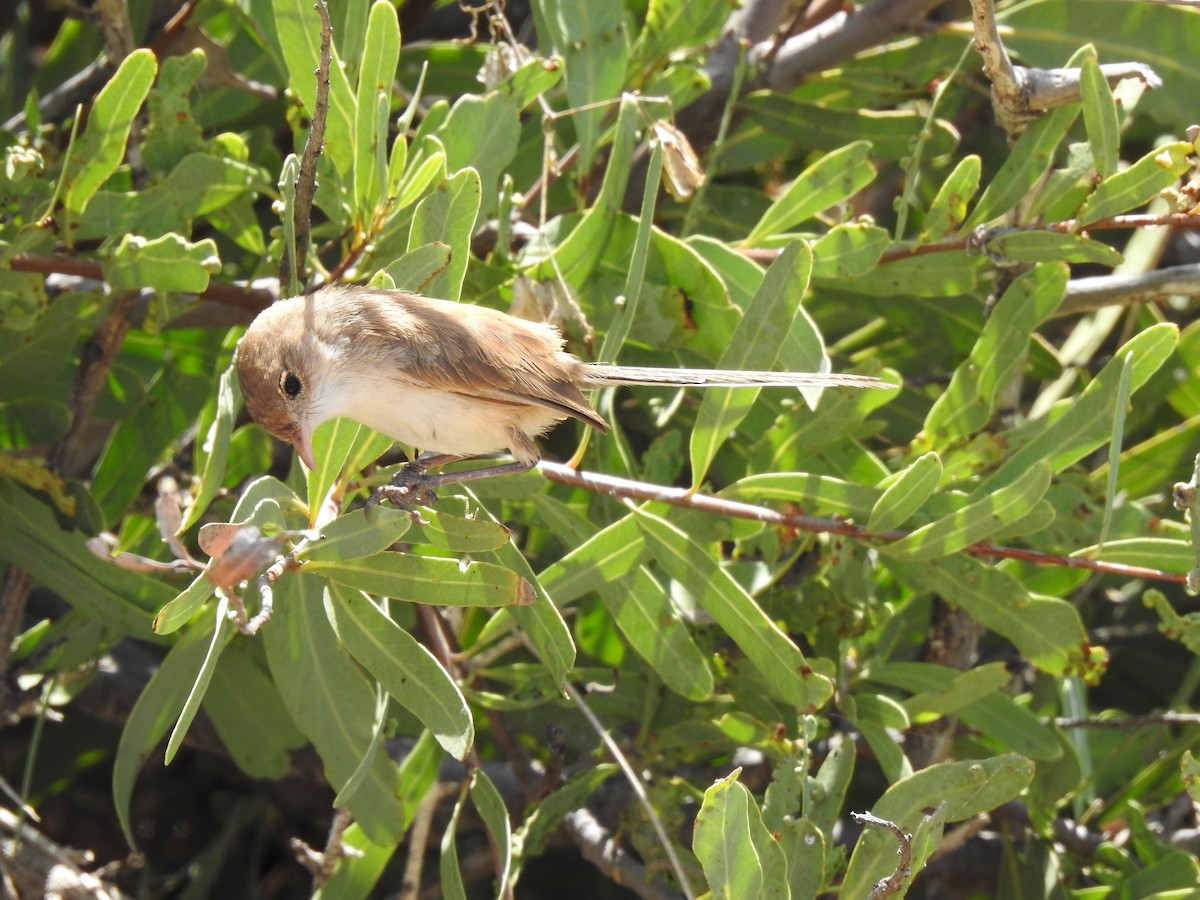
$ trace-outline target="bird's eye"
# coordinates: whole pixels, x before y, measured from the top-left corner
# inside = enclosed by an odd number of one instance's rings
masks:
[[[301,391],[303,387],[302,382],[298,376],[291,372],[285,372],[282,376],[280,382],[280,387],[285,394],[290,397],[296,397]]]

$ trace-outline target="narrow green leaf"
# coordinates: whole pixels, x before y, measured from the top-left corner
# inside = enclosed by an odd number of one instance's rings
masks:
[[[1083,665],[1080,655],[1087,642],[1086,634],[1076,608],[1061,599],[1030,595],[1012,575],[967,556],[911,562],[888,559],[887,567],[909,584],[953,599],[977,622],[1005,637],[1038,667],[1052,674],[1060,674]]]
[[[559,57],[534,57],[528,59],[498,85],[497,89],[508,94],[518,110],[523,111],[536,100],[537,96],[554,88],[563,77],[564,61]]]
[[[719,369],[771,370],[774,366],[786,335],[796,327],[801,298],[807,289],[813,265],[812,251],[804,241],[793,241],[776,259],[768,270],[761,285],[729,339],[728,345],[719,362]],[[714,457],[729,435],[743,420],[758,396],[760,388],[749,387],[707,391],[698,410],[690,441],[690,453],[694,487],[702,484]]]
[[[947,555],[984,540],[1006,524],[1028,513],[1045,494],[1049,487],[1052,473],[1049,464],[1039,460],[1013,481],[992,493],[987,494],[952,514],[920,528],[898,541],[880,547],[878,551],[890,557],[911,560],[924,560]]]
[[[445,750],[457,759],[463,759],[472,746],[474,735],[472,718],[462,694],[452,679],[428,650],[394,622],[387,613],[362,593],[333,585],[327,592],[326,607],[338,636],[352,656],[403,706],[415,715],[435,737]]]
[[[440,848],[441,852],[439,864],[443,900],[468,900],[459,863],[455,838],[460,817],[466,803],[468,784],[464,783],[460,790],[460,794],[449,820],[442,835]]]
[[[321,574],[338,584],[377,595],[405,601],[439,605],[496,607],[531,604],[535,596],[528,582],[514,572],[491,563],[424,556],[394,552],[383,552],[365,558],[346,560],[312,560],[305,571]]]
[[[179,529],[181,534],[197,522],[222,486],[228,459],[229,447],[236,415],[241,403],[241,396],[232,361],[219,378],[215,411],[210,426],[197,437],[195,456],[200,474],[199,487]]]
[[[862,733],[883,772],[889,781],[894,782],[911,774],[912,766],[893,736],[898,731],[905,731],[911,723],[903,707],[889,697],[879,694],[863,693],[855,695],[853,707],[848,710],[850,720]]]
[[[836,225],[814,242],[812,248],[814,258],[813,277],[826,279],[855,278],[866,274],[876,266],[889,243],[889,236],[886,230],[874,225],[853,222]]]
[[[330,623],[323,606],[321,580],[303,573],[294,573],[277,583],[274,620],[262,632],[270,672],[294,721],[313,744],[322,761],[327,778],[336,791],[340,791],[362,766],[364,748],[372,747],[375,732],[377,692],[374,684],[344,649]],[[352,812],[372,840],[380,844],[395,843],[403,837],[406,817],[400,801],[397,769],[380,747],[374,745],[361,784],[347,800]]]
[[[1015,231],[996,237],[986,244],[989,253],[1014,262],[1039,262],[1096,263],[1107,266],[1118,266],[1123,260],[1122,255],[1111,246],[1079,234],[1038,231]]]
[[[1083,116],[1094,163],[1099,174],[1105,178],[1116,172],[1119,160],[1119,112],[1110,87],[1101,70],[1094,51],[1081,62],[1081,85]]]
[[[472,773],[469,790],[472,801],[490,836],[490,844],[495,850],[494,864],[496,897],[507,897],[512,863],[512,834],[506,806],[498,790],[482,768],[476,768]]]
[[[216,624],[212,631],[208,649],[200,667],[192,681],[192,686],[168,741],[165,756],[165,763],[169,765],[180,747],[189,727],[199,709],[222,652],[232,637],[235,629],[228,615],[228,602],[223,598],[216,606]]]
[[[506,93],[493,91],[482,95],[465,94],[455,101],[439,133],[446,147],[447,168],[452,172],[470,167],[478,173],[483,197],[483,213],[489,216],[495,209],[499,179],[516,154],[521,133],[519,113],[515,103]]]
[[[902,526],[933,493],[942,477],[942,463],[936,452],[930,451],[920,457],[894,477],[874,505],[867,523],[867,530],[877,534]]]
[[[1033,122],[1020,136],[1010,151],[1007,158],[989,184],[961,230],[967,231],[993,221],[1011,210],[1031,190],[1053,165],[1055,152],[1079,114],[1079,104],[1067,104],[1053,110]]]
[[[319,425],[312,436],[312,449],[316,469],[307,472],[307,495],[310,523],[315,520],[330,490],[342,472],[352,446],[358,439],[361,426],[356,422],[343,418],[335,418]]]
[[[97,191],[119,167],[125,155],[126,145],[133,122],[149,92],[157,72],[156,57],[150,49],[138,48],[127,56],[92,104],[85,130],[76,144],[69,149],[69,161],[63,176],[65,187],[63,203],[72,218],[77,219]]]
[[[979,155],[971,154],[960,160],[941,185],[925,217],[918,240],[920,244],[936,241],[959,229],[967,216],[968,207],[978,190],[981,172],[981,161]]]
[[[815,900],[825,880],[825,873],[827,868],[828,840],[825,833],[807,818],[788,818],[783,822],[779,831],[778,840],[788,868],[788,883],[792,900]]]
[[[175,596],[175,589],[151,577],[121,569],[100,559],[87,549],[83,535],[62,529],[48,506],[6,478],[0,477],[0,560],[19,565],[31,574],[37,583],[52,590],[90,616],[127,635],[144,639],[152,638],[151,624],[154,613]]]
[[[226,748],[241,770],[252,778],[283,779],[291,765],[290,751],[307,743],[285,708],[281,695],[266,670],[262,655],[254,642],[234,641],[225,649],[204,698],[203,707]]]
[[[689,699],[701,700],[712,694],[713,678],[704,655],[695,642],[667,594],[640,561],[647,551],[634,516],[628,515],[589,537],[584,527],[572,529],[568,536],[576,546],[564,557],[545,569],[538,578],[562,607],[590,591],[598,592],[615,623],[632,647],[654,670],[669,688]]]
[[[761,609],[753,599],[708,553],[672,524],[647,512],[637,511],[637,520],[655,560],[676,580],[692,593],[698,603],[710,614],[765,678],[777,696],[804,712],[819,709],[832,695],[832,685],[829,679],[813,671],[798,648]]]
[[[993,809],[1014,797],[1030,784],[1035,769],[1031,762],[1014,753],[989,759],[935,764],[892,785],[871,809],[874,815],[895,823],[907,832],[915,832],[927,810],[944,803],[944,818],[949,821],[960,821]],[[867,827],[854,848],[841,888],[841,895],[848,897],[867,897],[876,882],[890,874],[895,868],[895,839],[887,830]],[[912,860],[912,868],[915,873],[924,865],[925,855]]]
[[[452,515],[444,510],[444,502],[441,509],[422,509],[423,523],[415,527],[412,543],[426,543],[446,549],[453,553],[476,553],[498,550],[510,543],[512,531],[498,522]]]
[[[1159,323],[1145,329],[1127,342],[1067,410],[1017,451],[979,486],[974,496],[994,491],[1015,480],[1039,460],[1047,460],[1055,472],[1060,471],[1099,447],[1110,437],[1114,404],[1122,382],[1126,355],[1131,353],[1134,362],[1128,393],[1135,393],[1169,357],[1178,339],[1178,327],[1169,323]]]
[[[354,201],[360,221],[368,223],[375,210],[384,200],[379,172],[379,161],[387,158],[386,151],[388,136],[386,109],[399,59],[400,45],[400,31],[395,8],[385,0],[377,0],[371,6],[358,73],[355,114]],[[385,114],[381,129],[377,113],[377,99],[381,96],[385,99]]]
[[[604,102],[619,97],[623,88],[629,49],[624,7],[620,4],[602,3],[565,5],[547,0],[533,0],[532,7],[540,46],[551,47],[564,59],[563,73],[569,102],[574,111],[571,120],[574,125],[580,150],[581,171],[589,170],[600,146],[603,124],[611,109]]]
[[[316,75],[320,62],[321,21],[312,3],[305,0],[271,0],[280,49],[287,68],[289,87],[311,117],[316,107]],[[345,177],[353,171],[355,156],[355,120],[357,102],[335,45],[331,50],[328,105],[324,150],[340,174]]]
[[[196,626],[190,629],[171,648],[140,694],[127,718],[120,737],[113,766],[113,792],[114,806],[124,835],[130,847],[137,848],[130,815],[130,805],[137,777],[142,765],[176,719],[191,689],[208,649],[208,638],[212,628]]]
[[[743,242],[746,247],[757,246],[767,237],[785,233],[820,212],[845,201],[861,190],[875,178],[875,172],[869,160],[871,142],[859,140],[848,144],[827,154],[801,173],[780,195],[771,205]]]
[[[308,542],[298,555],[299,560],[316,561],[343,561],[376,555],[390,547],[406,534],[412,526],[412,514],[406,511],[378,505],[368,513],[361,509],[353,510],[338,517],[321,529],[319,535]]]
[[[696,819],[693,837],[693,849],[703,868],[712,897],[716,900],[743,900],[760,897],[764,884],[763,867],[751,834],[757,809],[750,792],[737,780],[742,770],[738,767],[727,777],[718,781],[705,791],[704,800]]]
[[[1190,156],[1194,151],[1193,145],[1185,140],[1157,147],[1128,167],[1111,175],[1102,181],[1084,204],[1077,218],[1077,226],[1082,228],[1101,219],[1116,215],[1144,205],[1175,183],[1191,166]]]
[[[201,573],[194,579],[192,583],[177,596],[166,604],[153,619],[153,629],[156,634],[163,635],[172,633],[191,621],[215,591],[215,586],[205,574]]]
[[[522,862],[541,854],[548,840],[554,835],[563,819],[571,812],[585,806],[588,800],[606,779],[620,771],[615,763],[603,763],[577,774],[529,809],[523,822],[514,834],[513,845],[520,853],[514,861],[514,877],[518,874]]]
[[[836,478],[832,476],[800,472],[772,472],[747,476],[720,492],[720,496],[750,501],[773,500],[791,501],[818,514],[835,513],[863,520],[869,516],[883,493],[879,488]]]

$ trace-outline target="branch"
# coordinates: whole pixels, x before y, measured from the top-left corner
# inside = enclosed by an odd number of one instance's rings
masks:
[[[316,92],[312,120],[301,159],[296,184],[295,204],[293,214],[295,236],[295,255],[294,260],[286,247],[281,262],[280,283],[290,293],[298,288],[307,258],[310,239],[312,206],[316,188],[316,171],[317,159],[323,149],[324,138],[328,109],[329,74],[331,63],[332,26],[325,0],[316,0],[314,6],[321,19],[320,61],[316,76]]]
[[[615,497],[659,502],[728,517],[758,521],[803,532],[835,534],[860,540],[894,542],[908,536],[909,532],[897,530],[874,534],[862,526],[839,520],[779,512],[773,509],[684,489],[578,470],[566,465],[542,460],[537,467],[549,480]],[[995,559],[1015,559],[1039,565],[1061,566],[1127,577],[1184,584],[1186,575],[1138,566],[981,542],[958,551],[974,556]]]
[[[580,808],[568,813],[563,820],[563,827],[579,849],[582,855],[598,869],[611,881],[625,888],[644,900],[679,900],[684,894],[672,889],[649,881],[645,866],[626,853],[612,835],[587,808]]]
[[[883,828],[893,833],[898,840],[898,860],[895,870],[885,879],[876,883],[868,896],[868,900],[877,900],[900,892],[905,881],[911,877],[911,845],[912,835],[905,832],[894,822],[866,813],[851,812],[851,818],[858,823]]]
[[[1010,136],[1017,136],[1038,113],[1081,99],[1081,70],[1077,68],[1063,68],[1047,69],[1013,66],[999,33],[992,0],[971,0],[975,48],[983,58],[985,74],[992,83],[992,102],[997,121]],[[1162,81],[1150,67],[1141,63],[1118,63],[1101,66],[1101,71],[1111,86],[1129,76],[1141,80],[1147,89],[1162,88]]]

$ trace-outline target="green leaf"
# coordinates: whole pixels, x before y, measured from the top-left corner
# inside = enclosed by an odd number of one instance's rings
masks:
[[[1122,255],[1111,246],[1079,234],[1041,231],[1015,231],[995,237],[986,244],[989,253],[1014,262],[1041,262],[1096,263],[1107,266],[1118,266],[1123,260]]]
[[[223,599],[216,605],[216,623],[212,630],[208,649],[198,671],[192,680],[192,686],[168,742],[165,755],[165,762],[169,765],[180,747],[189,727],[199,709],[222,652],[234,634],[234,627],[228,616],[228,603]]]
[[[1077,226],[1081,228],[1102,219],[1142,206],[1176,183],[1191,167],[1190,155],[1195,151],[1193,145],[1185,140],[1157,147],[1128,167],[1104,179],[1083,205],[1077,219]]]
[[[697,816],[693,838],[693,850],[701,863],[713,898],[721,900],[745,900],[749,898],[789,898],[790,892],[786,876],[787,864],[780,846],[764,825],[760,811],[748,789],[738,781],[741,769],[737,768],[727,777],[718,781],[705,791],[704,800]]]
[[[316,76],[320,63],[321,21],[312,3],[305,0],[272,0],[271,4],[279,46],[287,69],[289,87],[311,117],[316,107]],[[331,50],[327,121],[323,151],[333,163],[338,173],[345,177],[352,172],[356,155],[355,125],[357,102],[335,45]]]
[[[1126,356],[1132,353],[1133,371],[1129,386],[1131,394],[1137,391],[1169,357],[1177,342],[1178,330],[1174,324],[1160,323],[1145,329],[1121,347],[1100,373],[1070,405],[1068,409],[1050,423],[1033,438],[1009,457],[1007,461],[984,481],[975,492],[976,496],[995,491],[1016,479],[1039,460],[1047,460],[1055,472],[1060,471],[1093,451],[1110,438],[1114,403],[1120,389]]]
[[[452,253],[451,246],[441,241],[437,241],[411,249],[398,259],[387,266],[386,271],[392,280],[396,289],[419,293],[423,293],[426,286],[440,273],[448,269]]]
[[[866,520],[884,492],[877,487],[859,484],[827,475],[801,472],[770,472],[746,476],[720,492],[720,496],[749,501],[774,500],[791,501],[817,513],[832,513]]]
[[[164,605],[153,620],[153,629],[156,634],[165,635],[174,632],[189,622],[215,592],[215,586],[205,574],[201,573],[195,579],[184,591]]]
[[[511,530],[498,522],[453,515],[446,511],[447,502],[443,501],[440,509],[423,509],[421,514],[425,521],[415,527],[412,543],[428,543],[455,553],[467,554],[498,550],[509,544],[512,536]]]
[[[589,171],[601,142],[601,129],[610,109],[603,103],[621,96],[629,50],[623,5],[613,3],[598,3],[565,5],[549,0],[533,0],[532,7],[540,46],[551,47],[564,59],[563,73],[569,103],[575,112],[570,118],[574,125],[580,150],[581,171]]]
[[[18,565],[30,573],[37,583],[50,589],[87,614],[124,634],[142,639],[152,639],[150,624],[155,612],[174,597],[174,589],[150,577],[121,569],[100,559],[88,550],[83,535],[61,529],[49,508],[6,478],[0,478],[0,559]]]
[[[240,406],[241,397],[232,361],[219,379],[214,412],[209,427],[199,429],[195,451],[196,467],[200,475],[199,483],[193,502],[187,510],[179,530],[181,534],[197,522],[222,486],[228,459],[230,441],[237,412]]]
[[[654,558],[670,576],[682,584],[743,652],[769,683],[775,695],[803,711],[819,709],[832,695],[832,685],[828,678],[813,671],[797,647],[762,610],[748,593],[702,548],[676,527],[663,519],[639,510],[636,514],[638,523]]]
[[[978,155],[972,154],[961,159],[942,183],[925,217],[917,244],[930,243],[958,230],[966,218],[969,204],[978,190],[981,171],[981,161]]]
[[[1094,163],[1099,174],[1105,179],[1118,171],[1120,134],[1119,112],[1110,87],[1100,68],[1093,48],[1090,55],[1083,59],[1080,72],[1083,116]]]
[[[802,146],[807,150],[838,150],[864,135],[869,135],[872,156],[884,160],[901,160],[910,155],[917,140],[924,139],[930,144],[924,152],[933,159],[953,151],[959,136],[951,123],[925,115],[925,111],[901,110],[847,109],[828,104],[807,103],[777,91],[758,91],[750,94],[738,103],[749,111],[749,121]]]
[[[378,0],[371,5],[363,51],[359,66],[355,110],[355,132],[354,191],[355,207],[362,222],[369,222],[374,211],[384,200],[382,193],[387,170],[388,123],[386,113],[400,53],[400,31],[395,8],[385,0]],[[381,123],[377,113],[378,100],[382,96],[385,114]],[[396,139],[401,142],[405,140],[402,135]]]
[[[813,277],[827,279],[852,278],[865,275],[876,266],[889,243],[888,232],[877,226],[855,222],[836,225],[813,243],[812,250],[814,258]]]
[[[449,170],[455,171],[470,167],[478,172],[483,197],[482,206],[484,214],[491,214],[497,205],[499,177],[511,163],[517,151],[520,134],[520,124],[517,106],[511,97],[501,92],[490,92],[481,96],[466,94],[455,102],[439,133],[447,150],[446,163]]]
[[[83,136],[68,149],[68,162],[62,177],[65,187],[63,203],[73,221],[81,215],[96,192],[116,171],[122,162],[133,121],[150,91],[157,71],[155,54],[147,48],[138,48],[127,56],[92,104]]]
[[[176,719],[191,689],[208,649],[207,639],[213,628],[198,626],[189,630],[169,651],[142,691],[129,714],[121,733],[113,766],[113,793],[114,805],[124,835],[131,848],[137,847],[130,814],[130,806],[137,777],[142,765]]]
[[[977,622],[1005,637],[1038,667],[1052,674],[1061,674],[1080,664],[1078,657],[1088,640],[1078,613],[1072,605],[1057,598],[1031,596],[1009,572],[988,566],[966,555],[911,563],[889,559],[886,566],[908,584],[951,598]]]
[[[482,768],[476,768],[472,773],[469,788],[471,799],[487,830],[490,839],[489,843],[495,850],[494,864],[496,896],[507,896],[512,864],[512,839],[511,828],[505,803],[498,790]]]
[[[1007,524],[1030,512],[1049,488],[1052,473],[1049,465],[1039,460],[1015,480],[992,493],[987,494],[952,514],[920,528],[898,541],[879,547],[880,552],[890,557],[911,560],[925,560],[950,554],[983,540]]]
[[[415,715],[435,737],[445,750],[457,759],[464,759],[473,744],[474,730],[471,714],[458,687],[430,652],[390,618],[388,614],[364,594],[334,585],[326,593],[326,608],[338,636],[349,652],[399,703]]]
[[[933,493],[941,479],[943,469],[941,461],[936,452],[930,451],[917,459],[909,466],[894,476],[872,509],[866,526],[868,531],[878,534],[899,527],[912,516]]]
[[[468,900],[459,863],[455,838],[460,817],[466,803],[468,784],[464,783],[450,818],[442,834],[440,849],[441,853],[439,864],[443,900]]]
[[[394,552],[383,552],[365,558],[346,560],[312,560],[306,567],[307,572],[321,574],[338,584],[377,595],[410,602],[450,606],[499,607],[533,603],[534,594],[528,582],[514,572],[489,563],[423,556]]]
[[[1007,158],[984,191],[972,213],[962,227],[964,232],[988,223],[1011,211],[1053,166],[1055,152],[1079,114],[1079,104],[1067,104],[1053,110],[1031,123],[1014,144]]]
[[[930,441],[940,446],[971,434],[984,427],[992,415],[1001,394],[1009,385],[1026,356],[1032,334],[1039,324],[1057,308],[1066,290],[1068,270],[1064,264],[1041,264],[1018,276],[1007,289],[986,321],[968,359],[957,368],[946,391],[936,400],[925,421],[924,430]]]
[[[944,818],[949,821],[960,821],[993,809],[1016,796],[1031,782],[1035,769],[1029,761],[1014,753],[989,759],[935,764],[892,785],[872,808],[872,814],[896,824],[910,834],[917,829],[927,808],[935,808],[944,803]],[[841,888],[842,895],[848,897],[867,897],[873,884],[891,873],[895,867],[895,838],[885,830],[867,826],[855,846]],[[917,873],[924,864],[927,854],[920,854],[912,862],[912,870]]]
[[[273,621],[262,632],[270,672],[295,723],[313,744],[322,761],[327,778],[337,792],[353,778],[361,776],[360,783],[346,802],[372,841],[380,844],[397,843],[405,832],[405,813],[398,796],[400,789],[396,767],[374,740],[377,699],[375,685],[345,652],[324,611],[320,579],[293,572],[276,585],[277,600]],[[364,747],[370,756],[364,760]]]
[[[408,250],[436,241],[444,242],[453,248],[461,248],[458,253],[452,252],[448,266],[434,277],[425,287],[425,292],[430,296],[451,300],[459,299],[467,268],[470,241],[481,207],[481,184],[479,175],[474,169],[466,168],[456,172],[437,185],[432,192],[419,203],[414,213],[408,243]]]
[[[199,293],[208,287],[210,276],[221,271],[221,263],[217,253],[216,243],[210,238],[193,244],[175,233],[151,240],[127,233],[119,245],[102,264],[104,276],[114,291],[134,291],[149,287],[164,292],[180,292]]]
[[[817,214],[850,198],[874,180],[875,172],[869,160],[871,143],[859,140],[828,153],[802,172],[778,197],[743,242],[746,247],[758,246],[765,238],[786,232]]]
[[[631,646],[676,693],[693,700],[702,700],[712,694],[713,677],[704,657],[663,588],[640,562],[646,554],[645,545],[633,515],[627,515],[589,537],[581,528],[569,536],[576,546],[564,557],[545,569],[538,579],[561,607],[591,591],[599,593],[613,620]]]
[[[383,506],[376,506],[368,513],[361,509],[353,510],[338,517],[319,530],[319,534],[305,545],[297,556],[299,560],[316,561],[343,561],[372,556],[389,548],[408,532],[412,525],[412,514],[406,511]]]
[[[279,692],[267,673],[260,649],[253,641],[235,641],[225,649],[204,698],[203,708],[226,748],[241,770],[253,778],[283,779],[291,765],[290,751],[307,743],[287,712]]]
[[[319,424],[312,436],[312,450],[316,469],[307,472],[307,495],[310,523],[315,521],[332,487],[340,475],[353,446],[360,438],[361,427],[357,422],[339,417]]]
[[[786,335],[797,326],[800,301],[807,288],[812,269],[812,251],[804,241],[793,241],[777,258],[768,270],[760,287],[728,341],[728,345],[719,362],[719,369],[769,370],[773,368]],[[690,452],[694,487],[702,484],[715,455],[728,436],[743,420],[758,396],[760,387],[707,390],[698,411],[690,442]],[[812,325],[808,320],[800,320],[806,325]]]

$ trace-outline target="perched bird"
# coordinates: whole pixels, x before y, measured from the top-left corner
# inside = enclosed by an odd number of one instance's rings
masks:
[[[633,367],[584,362],[562,350],[563,339],[554,326],[523,320],[489,308],[352,285],[330,285],[309,294],[278,301],[256,318],[237,347],[237,371],[246,405],[253,419],[274,436],[292,444],[309,469],[314,468],[311,440],[316,426],[333,417],[347,417],[406,445],[439,454],[416,461],[419,470],[460,458],[484,456],[507,450],[516,462],[474,471],[486,475],[527,470],[540,460],[534,439],[566,417],[575,417],[604,433],[608,427],[585,398],[580,388],[625,385],[688,386],[817,386],[890,387],[887,383],[868,376]]]

